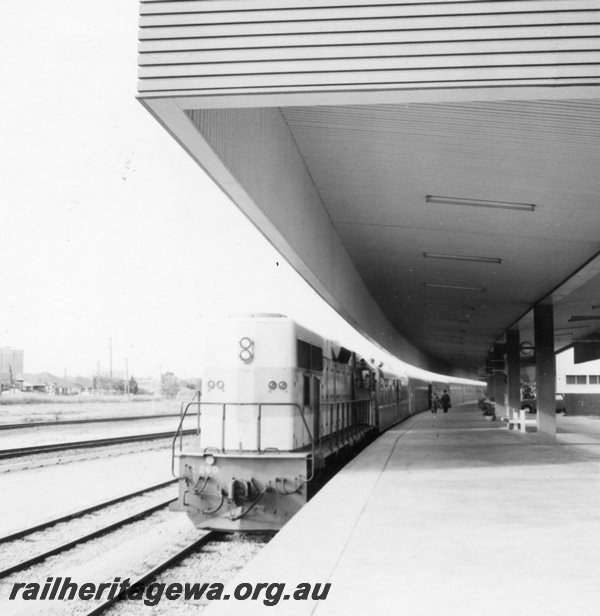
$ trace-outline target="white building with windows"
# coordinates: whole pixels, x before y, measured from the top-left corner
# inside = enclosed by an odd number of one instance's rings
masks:
[[[600,394],[600,360],[576,364],[574,362],[574,349],[570,348],[556,356],[556,362],[557,380],[556,391],[565,394]]]

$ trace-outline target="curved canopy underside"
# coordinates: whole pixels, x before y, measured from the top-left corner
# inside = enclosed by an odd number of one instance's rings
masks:
[[[512,327],[521,329],[521,340],[532,340],[531,307],[541,301],[554,303],[556,350],[596,334],[600,320],[600,278],[596,256],[600,251],[600,77],[600,9],[596,0],[400,1],[375,4],[354,0],[300,0],[283,3],[266,0],[141,0],[139,98],[319,292],[368,336],[417,364],[431,368],[443,365],[472,371],[483,365],[487,351]]]

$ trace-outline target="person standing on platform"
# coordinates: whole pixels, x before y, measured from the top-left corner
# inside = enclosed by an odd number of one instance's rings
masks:
[[[432,405],[431,410],[433,414],[437,414],[437,411],[440,404],[440,400],[438,395],[434,392],[432,396]]]
[[[451,400],[449,395],[445,389],[444,388],[440,403],[444,413],[447,413],[449,408],[451,408]]]

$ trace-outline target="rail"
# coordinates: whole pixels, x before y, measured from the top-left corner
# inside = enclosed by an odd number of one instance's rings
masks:
[[[170,567],[178,563],[198,548],[203,546],[212,541],[219,538],[219,533],[215,531],[207,531],[202,533],[199,537],[194,538],[191,542],[183,546],[179,551],[164,558],[164,560],[154,567],[150,566],[146,571],[133,578],[133,582],[129,587],[141,585],[156,577]],[[127,589],[110,598],[103,599],[101,603],[87,612],[83,613],[86,616],[99,616],[105,613],[107,609],[118,601],[126,596]]]
[[[50,444],[45,444],[30,446],[7,449],[0,449],[0,460],[25,456],[59,452],[80,449],[89,449],[113,445],[117,445],[170,438],[173,432],[168,432],[159,432],[118,437],[84,440],[86,441],[73,441]],[[190,431],[183,431],[184,434]]]
[[[0,543],[4,543],[15,540],[45,529],[60,523],[72,520],[122,502],[128,499],[153,491],[161,489],[174,483],[173,479],[159,483],[151,485],[129,493],[113,498],[65,515],[58,517],[12,533],[6,536],[0,537]]]
[[[143,509],[127,515],[115,521],[109,523],[97,529],[66,541],[49,549],[43,550],[30,557],[6,567],[0,570],[0,579],[1,579],[15,572],[32,567],[40,563],[50,557],[65,552],[74,547],[111,532],[113,532],[131,523],[162,509],[166,509],[169,505],[177,500],[175,496],[164,499],[160,503],[155,503]]]

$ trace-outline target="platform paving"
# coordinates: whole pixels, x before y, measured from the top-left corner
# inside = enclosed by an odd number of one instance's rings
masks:
[[[228,588],[231,600],[211,603],[206,613],[210,616],[225,614],[317,614],[321,616],[355,614],[425,616],[537,616],[594,615],[600,612],[600,419],[592,417],[558,418],[558,445],[538,446],[536,434],[509,431],[503,422],[486,422],[474,404],[464,404],[436,416],[428,413],[414,417],[387,432],[355,459],[320,492],[239,575]],[[260,600],[235,600],[233,592],[237,583],[286,583],[286,593],[301,583],[331,583],[326,601],[280,600],[276,606],[267,606]]]

